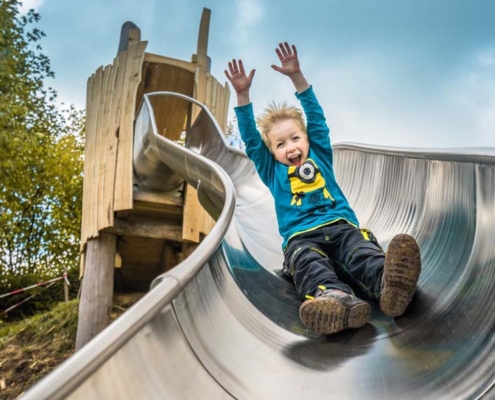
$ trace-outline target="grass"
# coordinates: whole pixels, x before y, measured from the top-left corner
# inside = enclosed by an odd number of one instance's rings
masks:
[[[74,300],[66,303],[61,303],[48,312],[28,318],[19,322],[8,324],[0,323],[0,399],[16,399],[26,391],[35,383],[74,353],[78,319],[78,301]],[[143,295],[141,294],[134,294],[115,297],[111,320],[115,319]]]

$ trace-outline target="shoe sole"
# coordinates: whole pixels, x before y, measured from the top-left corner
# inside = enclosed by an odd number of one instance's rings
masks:
[[[369,321],[371,313],[371,306],[365,302],[360,303],[348,308],[337,301],[329,298],[318,298],[313,300],[307,300],[301,305],[299,314],[302,322],[312,331],[318,334],[332,334],[348,328],[359,328],[363,326]]]
[[[419,248],[414,238],[405,234],[401,234],[394,237],[390,243],[386,253],[383,280],[383,287],[380,298],[380,307],[383,313],[388,316],[395,317],[402,315],[409,304],[415,292],[417,284],[421,271],[421,261]]]

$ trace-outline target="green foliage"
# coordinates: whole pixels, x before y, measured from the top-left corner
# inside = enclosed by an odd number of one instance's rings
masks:
[[[66,303],[61,303],[56,306],[50,311],[16,323],[0,325],[0,350],[5,342],[15,337],[17,339],[28,344],[36,342],[43,342],[49,340],[48,331],[53,331],[53,326],[59,331],[64,330],[64,334],[68,335],[72,343],[75,338],[77,329],[77,316],[78,300],[73,300]]]
[[[63,361],[73,354],[77,330],[78,302],[74,300],[67,303],[60,303],[49,312],[32,317],[16,323],[0,323],[0,359],[2,359],[2,378],[4,385],[1,392],[1,399],[13,399],[20,398],[22,393],[26,391],[40,379],[45,376],[55,368]]]
[[[40,41],[45,34],[34,26],[41,17],[32,10],[25,17],[18,14],[19,3],[15,0],[1,0],[0,5],[0,241],[0,294],[33,284],[62,274],[64,267],[73,272],[78,269],[82,187],[84,114],[73,107],[62,110],[55,104],[56,92],[51,88],[46,88],[44,83],[47,78],[54,78],[49,59],[41,53]],[[9,303],[21,301],[19,297],[14,300],[0,301],[0,311],[8,307]]]
[[[228,122],[226,131],[225,133],[228,144],[233,147],[241,150],[245,150],[245,146],[241,138],[238,128],[237,118],[234,115],[234,118]]]

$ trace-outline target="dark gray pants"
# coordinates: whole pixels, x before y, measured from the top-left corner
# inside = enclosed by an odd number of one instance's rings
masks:
[[[292,277],[297,291],[302,298],[310,298],[314,296],[318,286],[322,285],[328,289],[332,288],[341,290],[348,293],[353,293],[351,287],[341,281],[342,279],[354,283],[371,298],[379,299],[384,262],[384,253],[371,232],[367,230],[361,230],[341,220],[337,222],[297,236],[290,240],[284,254],[284,272]]]

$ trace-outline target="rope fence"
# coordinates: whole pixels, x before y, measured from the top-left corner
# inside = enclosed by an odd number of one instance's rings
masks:
[[[67,276],[67,274],[65,271],[62,276],[55,278],[26,287],[25,288],[17,289],[8,293],[2,294],[0,295],[0,299],[3,298],[15,295],[34,288],[47,285],[43,290],[43,291],[47,289],[60,280],[63,280],[65,285],[70,286],[70,283]],[[0,312],[0,315],[3,315],[14,309],[24,303],[30,300],[40,293],[40,292],[32,295],[13,305],[5,310]]]

